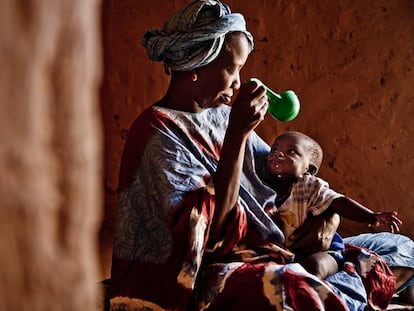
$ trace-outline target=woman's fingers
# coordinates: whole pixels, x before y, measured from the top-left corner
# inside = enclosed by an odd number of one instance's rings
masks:
[[[248,83],[244,83],[241,87],[238,95],[236,99],[233,104],[232,113],[232,117],[237,120],[237,123],[247,132],[254,129],[264,118],[267,111],[268,103],[268,99],[264,87],[259,85],[255,82],[250,82]]]

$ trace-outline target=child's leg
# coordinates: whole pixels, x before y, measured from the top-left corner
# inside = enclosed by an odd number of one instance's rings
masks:
[[[332,256],[325,252],[318,252],[311,255],[300,260],[299,262],[309,273],[313,274],[319,278],[324,280],[328,276],[338,272],[338,264],[336,260]]]
[[[397,284],[397,292],[401,301],[402,302],[407,303],[411,305],[414,305],[414,268],[398,267],[390,267],[394,274],[396,278]],[[403,288],[398,294],[398,289],[402,288],[400,287],[403,286]],[[409,285],[406,288],[405,285]]]
[[[402,302],[414,306],[414,284],[411,284],[411,285],[402,291],[400,295],[401,299]]]

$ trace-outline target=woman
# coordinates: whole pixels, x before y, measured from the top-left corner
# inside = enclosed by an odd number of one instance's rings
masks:
[[[264,208],[273,206],[275,193],[263,184],[257,174],[260,159],[266,156],[270,148],[253,131],[263,119],[268,105],[264,88],[254,83],[241,83],[239,74],[253,47],[252,35],[246,30],[244,18],[218,1],[206,0],[193,2],[172,17],[161,30],[150,30],[144,35],[143,42],[151,59],[163,62],[167,72],[171,72],[171,81],[165,96],[139,116],[130,129],[124,151],[120,171],[120,199],[114,247],[111,282],[111,310],[283,310],[290,307],[296,310],[348,310],[346,293],[330,286],[305,271],[301,266],[291,263],[292,254],[280,246],[284,239],[280,230],[265,213]],[[355,273],[353,291],[364,292],[361,280]],[[366,296],[359,300],[349,299],[362,310],[367,304]],[[238,89],[238,97],[232,99]]]

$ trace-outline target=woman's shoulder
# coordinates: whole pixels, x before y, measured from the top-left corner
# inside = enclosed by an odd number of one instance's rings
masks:
[[[157,124],[164,124],[165,120],[169,119],[173,119],[173,113],[171,109],[164,108],[154,105],[153,105],[146,108],[136,117],[131,126],[130,130],[138,129],[150,126],[151,127]]]

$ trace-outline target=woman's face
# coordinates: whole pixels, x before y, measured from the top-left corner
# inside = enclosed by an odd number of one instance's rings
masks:
[[[292,136],[280,136],[273,144],[267,158],[267,163],[268,169],[271,175],[286,178],[296,178],[308,171],[310,162],[309,149],[309,145],[307,141],[300,137]]]
[[[198,79],[196,83],[197,91],[196,100],[201,107],[208,108],[219,106],[221,104],[230,104],[234,91],[240,88],[240,71],[247,60],[250,51],[247,39],[243,33],[236,34],[233,34],[227,37],[221,54],[211,63],[203,67],[198,68],[196,71]]]

